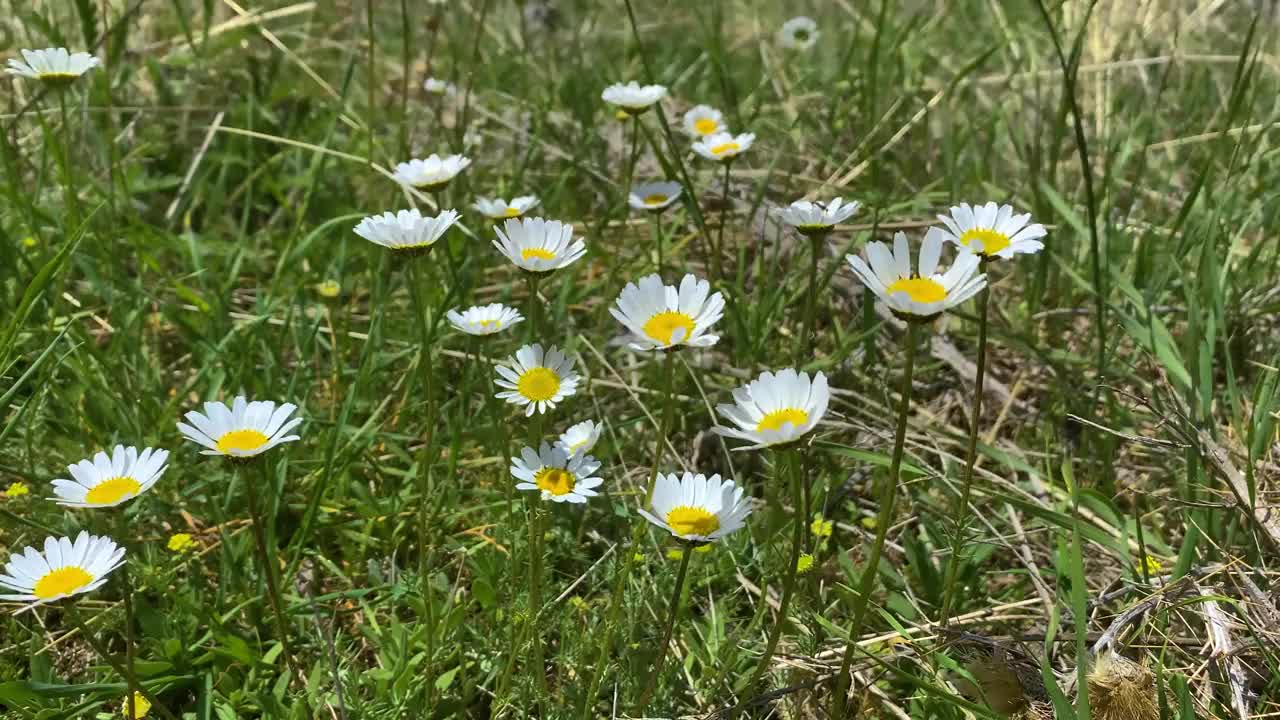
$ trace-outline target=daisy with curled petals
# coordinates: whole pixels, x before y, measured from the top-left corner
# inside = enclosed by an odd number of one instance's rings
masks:
[[[493,303],[488,305],[470,307],[460,312],[451,309],[446,314],[446,318],[454,328],[469,335],[478,336],[493,335],[522,321],[523,317],[518,310],[499,303]]]
[[[207,455],[219,455],[235,459],[249,458],[263,453],[283,443],[299,440],[300,436],[287,434],[302,423],[302,418],[289,418],[298,407],[290,403],[278,404],[268,401],[249,401],[243,396],[236,396],[230,408],[220,402],[205,402],[204,413],[190,411],[185,416],[190,424],[179,422],[177,427],[186,438],[207,448],[200,453]]]
[[[775,373],[766,371],[749,383],[736,389],[733,393],[734,404],[721,404],[717,406],[718,413],[737,427],[715,426],[714,431],[721,435],[746,441],[752,444],[737,449],[752,449],[781,445],[793,442],[813,430],[824,417],[829,403],[830,393],[825,375],[819,371],[811,380],[809,374],[788,368]]]
[[[785,208],[774,211],[781,220],[803,234],[818,234],[830,232],[835,226],[851,217],[858,211],[860,204],[856,201],[845,202],[842,198],[838,197],[826,203],[803,200],[795,201]]]
[[[9,59],[7,73],[56,85],[69,84],[90,70],[100,65],[99,59],[91,54],[83,52],[70,53],[66,48],[48,48],[37,50],[21,49],[24,60]]]
[[[533,273],[545,273],[568,266],[586,254],[585,243],[579,238],[574,238],[572,226],[563,222],[539,218],[508,219],[502,227],[495,226],[494,230],[498,237],[494,242],[494,246],[520,269]]]
[[[628,347],[636,351],[665,350],[681,346],[708,347],[718,342],[718,335],[706,334],[723,315],[724,301],[720,293],[710,294],[710,282],[688,274],[684,276],[678,288],[664,285],[659,275],[653,274],[640,279],[638,284],[627,283],[610,312],[629,332]]]
[[[678,200],[684,190],[678,182],[653,182],[639,185],[632,188],[628,198],[629,205],[634,209],[643,211],[660,212],[669,207]]]
[[[663,98],[667,92],[667,88],[660,85],[650,85],[642,86],[634,81],[623,84],[619,83],[611,85],[603,91],[601,97],[606,102],[624,110],[633,116],[643,113]]]
[[[820,33],[816,21],[806,16],[797,16],[785,22],[778,33],[778,42],[787,49],[800,50],[809,50],[816,44]]]
[[[707,105],[697,105],[683,115],[683,128],[688,135],[697,138],[705,137],[726,131],[722,112]]]
[[[603,429],[603,425],[592,420],[587,420],[576,424],[567,429],[556,442],[556,446],[566,452],[570,457],[587,454],[592,450],[599,440]]]
[[[477,198],[472,207],[482,214],[491,219],[517,218],[523,216],[539,204],[539,200],[534,196],[521,196],[513,198],[509,203],[502,198]]]
[[[735,135],[725,132],[719,132],[696,141],[692,147],[695,153],[706,159],[722,162],[730,161],[750,148],[755,139],[755,135],[751,133]]]
[[[681,476],[673,474],[658,475],[651,501],[652,512],[642,509],[638,510],[644,518],[683,540],[702,543],[718,540],[744,526],[746,517],[751,513],[751,499],[731,480],[724,480],[718,475],[708,476],[686,472]]]
[[[11,590],[12,594],[0,595],[0,600],[19,601],[29,603],[17,611],[20,613],[37,606],[95,590],[105,583],[109,574],[123,563],[125,550],[108,537],[93,536],[83,530],[75,539],[47,537],[45,541],[43,553],[28,545],[21,555],[12,553],[0,579],[0,588]]]
[[[415,208],[408,210],[401,210],[395,213],[388,212],[362,219],[354,229],[355,234],[365,239],[394,251],[409,254],[428,251],[457,221],[459,216],[455,210],[446,210],[434,217],[424,216]]]
[[[461,155],[450,155],[442,158],[434,153],[426,159],[415,159],[397,164],[392,178],[402,184],[422,190],[434,192],[443,189],[460,173],[471,164],[471,160]]]
[[[517,490],[541,491],[541,497],[552,502],[582,504],[598,494],[594,489],[602,483],[602,479],[593,475],[599,470],[601,463],[591,456],[584,454],[571,455],[558,446],[554,447],[543,441],[537,451],[530,447],[523,447],[520,457],[512,457],[511,474],[519,481],[516,486]]]
[[[146,492],[157,482],[166,469],[168,451],[146,448],[141,453],[135,448],[116,445],[109,456],[106,452],[98,452],[93,457],[68,466],[68,471],[74,480],[56,479],[52,482],[57,504],[65,506],[87,508],[110,507],[121,504]]]
[[[1008,259],[1017,254],[1034,254],[1044,248],[1040,239],[1048,233],[1042,224],[1030,222],[1031,214],[1015,215],[1012,206],[1006,204],[998,206],[994,201],[981,206],[971,206],[966,203],[951,207],[950,215],[938,215],[946,228],[931,227],[926,234],[926,239],[933,237],[950,242],[972,251],[983,259],[997,258]]]
[[[918,264],[913,270],[908,243],[904,233],[895,234],[893,250],[881,242],[869,242],[865,249],[866,259],[851,254],[845,257],[858,278],[903,320],[925,321],[966,301],[986,286],[986,276],[979,273],[980,259],[963,247],[950,269],[939,273],[939,263],[943,242],[937,235],[926,236],[920,250]]]
[[[495,369],[499,377],[495,383],[505,389],[494,396],[513,404],[526,407],[525,416],[532,416],[535,412],[544,413],[561,401],[575,393],[579,378],[574,369],[574,361],[553,345],[546,353],[539,343],[522,347],[503,364],[497,365]]]

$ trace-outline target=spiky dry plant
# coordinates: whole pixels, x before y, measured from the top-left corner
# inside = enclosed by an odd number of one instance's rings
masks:
[[[1087,679],[1089,690],[1091,716],[1099,720],[1153,720],[1159,717],[1155,674],[1147,667],[1109,650],[1096,657]]]

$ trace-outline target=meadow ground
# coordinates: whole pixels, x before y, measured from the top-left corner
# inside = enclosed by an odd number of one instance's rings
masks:
[[[113,538],[127,553],[115,571],[51,546],[69,569],[43,576],[15,557],[0,579],[19,598],[0,603],[0,718],[117,717],[135,679],[152,718],[970,717],[1261,718],[1280,713],[1280,619],[1275,584],[1277,328],[1280,26],[1273,3],[1149,0],[733,2],[563,1],[8,0],[1,23],[5,57],[52,45],[90,51],[101,63],[80,76],[6,77],[0,151],[0,558],[84,531]],[[1006,202],[1046,227],[1043,251],[981,262],[989,287],[951,307],[962,290],[903,277],[872,293],[844,256],[870,256],[875,274],[892,269],[873,244],[903,232],[913,255],[953,205]],[[238,396],[297,405],[297,437],[248,460],[204,454],[175,427],[187,413]],[[472,206],[478,197],[536,195],[534,215],[571,223],[587,254],[550,273],[525,273],[492,245],[497,224]],[[660,269],[666,283],[706,277],[725,306],[709,331],[677,310],[637,320],[639,345],[689,340],[680,351],[629,348],[611,309],[626,285]],[[113,508],[62,507],[50,499],[69,465],[119,444],[168,450],[167,470],[147,489],[136,467],[78,468],[109,483],[75,497],[90,504],[140,495]],[[765,448],[715,432],[740,385],[790,367],[830,386],[826,411],[757,386],[747,436],[796,441]],[[387,250],[352,231],[364,217],[416,207],[431,217],[441,205],[462,215],[429,250]],[[733,479],[748,499],[734,509],[689,493],[653,511],[674,530],[716,539],[691,543],[641,517],[655,474],[689,471]],[[523,456],[515,469],[546,493],[517,490],[509,458],[590,418],[602,431],[590,454]],[[216,453],[256,452],[273,430],[257,407],[242,426],[195,420]],[[797,199],[859,201],[833,231],[801,232],[777,212]],[[396,164],[436,153],[473,160],[443,188],[412,188]],[[446,309],[504,302],[526,317],[480,337],[455,330]],[[668,88],[655,108],[620,117],[601,91],[631,79]],[[694,153],[683,114],[699,103],[721,110],[720,125],[755,138],[716,138]],[[679,181],[685,192],[660,214],[628,207],[631,181]],[[531,341],[565,350],[552,375],[493,368]],[[538,415],[494,397],[509,376],[518,395],[561,400]],[[976,273],[978,260],[948,242],[941,263]],[[787,19],[804,13],[817,22],[796,40],[778,35]],[[520,262],[557,262],[564,253],[524,246]]]

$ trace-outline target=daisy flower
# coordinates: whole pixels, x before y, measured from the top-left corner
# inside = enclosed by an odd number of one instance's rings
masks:
[[[524,319],[518,310],[499,303],[493,303],[488,305],[470,307],[461,312],[451,309],[445,314],[448,320],[457,330],[473,336],[491,335],[515,325]]]
[[[652,85],[640,86],[635,80],[625,84],[612,84],[602,92],[601,98],[606,102],[620,108],[634,116],[642,113],[661,100],[667,93],[666,87],[659,85]]]
[[[808,50],[816,44],[820,34],[816,22],[811,18],[804,16],[799,16],[786,21],[778,33],[778,42],[785,48],[796,50]]]
[[[505,391],[497,393],[496,397],[516,405],[526,406],[526,416],[532,416],[535,412],[544,413],[561,401],[576,393],[579,377],[574,370],[574,361],[554,346],[544,353],[541,344],[523,346],[503,364],[494,367],[500,378],[495,382]]]
[[[220,402],[205,402],[203,414],[192,410],[185,415],[190,424],[177,423],[178,430],[190,440],[208,448],[200,453],[207,455],[219,455],[240,459],[256,456],[283,443],[299,440],[300,436],[286,434],[302,423],[302,418],[288,419],[298,407],[289,403],[279,404],[268,401],[247,401],[244,396],[236,396],[231,408]]]
[[[523,447],[520,457],[512,457],[511,473],[518,481],[516,489],[540,491],[543,499],[559,503],[570,503],[581,504],[598,494],[594,489],[602,483],[602,479],[593,475],[602,465],[593,457],[583,454],[571,456],[561,448],[550,446],[544,441],[536,452],[532,447]]]
[[[747,516],[751,513],[751,499],[744,496],[744,490],[730,480],[722,480],[718,474],[709,477],[685,471],[682,476],[671,474],[657,476],[651,503],[652,513],[643,509],[638,510],[644,518],[683,540],[697,542],[715,541],[743,527]]]
[[[0,595],[0,600],[8,600],[30,602],[19,613],[36,606],[93,591],[105,583],[108,575],[123,562],[125,550],[108,537],[93,536],[82,530],[73,542],[70,538],[46,537],[43,554],[30,546],[26,547],[22,555],[12,554],[0,578],[0,588],[11,590],[14,594]]]
[[[632,188],[629,194],[628,202],[633,209],[647,211],[660,212],[673,204],[679,198],[683,191],[682,186],[676,182],[653,182],[639,185]]]
[[[574,238],[572,226],[562,222],[540,218],[514,219],[506,220],[503,227],[493,227],[498,239],[494,240],[494,246],[518,267],[526,271],[538,273],[548,272],[568,266],[586,254],[585,243],[579,238]]]
[[[501,198],[477,198],[472,207],[484,215],[492,219],[517,218],[522,216],[539,204],[538,198],[534,196],[519,196],[512,199],[509,203]]]
[[[696,138],[706,137],[724,131],[725,127],[722,112],[707,105],[697,105],[686,112],[683,118],[683,128],[687,134]]]
[[[750,148],[754,141],[755,135],[751,133],[740,134],[736,136],[726,132],[718,132],[695,142],[692,147],[697,154],[706,159],[717,161],[725,161],[730,160]]]
[[[895,234],[893,250],[882,242],[869,242],[864,249],[866,259],[852,254],[845,256],[855,275],[896,314],[905,319],[929,319],[966,301],[986,286],[986,275],[979,273],[980,258],[964,247],[946,273],[938,273],[943,240],[936,235],[927,235],[922,243],[917,268],[913,271],[908,243],[904,234],[899,232]]]
[[[157,482],[166,469],[168,451],[146,448],[141,453],[135,448],[116,445],[109,456],[106,452],[98,452],[93,457],[68,466],[68,471],[74,480],[54,479],[52,483],[57,504],[72,507],[91,508],[116,506],[144,493]]]
[[[587,420],[576,424],[567,429],[556,442],[556,447],[560,448],[571,457],[589,453],[599,441],[603,429],[603,425],[592,420]]]
[[[90,70],[100,65],[99,59],[91,54],[83,52],[70,53],[66,48],[48,48],[40,50],[20,50],[25,60],[9,59],[7,73],[54,84],[69,84]]]
[[[834,226],[848,219],[858,211],[860,204],[856,201],[844,202],[842,198],[838,197],[826,203],[802,200],[793,202],[788,207],[775,210],[776,214],[787,224],[795,228],[802,234],[819,234],[831,231]]]
[[[422,86],[426,92],[439,95],[453,95],[457,93],[457,88],[453,83],[433,77],[427,77]]]
[[[392,213],[388,212],[362,219],[354,229],[355,234],[367,240],[397,252],[414,253],[429,250],[458,220],[459,214],[454,210],[446,210],[434,217],[424,216],[415,208]]]
[[[946,228],[932,227],[926,232],[926,240],[932,237],[952,242],[985,258],[997,257],[1003,259],[1008,259],[1017,254],[1033,254],[1043,249],[1043,243],[1038,240],[1048,233],[1042,224],[1030,222],[1031,214],[1015,215],[1012,206],[989,202],[981,206],[971,206],[965,203],[952,207],[950,215],[938,215],[939,219],[945,224]]]
[[[753,444],[738,449],[752,449],[789,443],[797,440],[814,429],[826,413],[830,396],[826,376],[821,372],[816,373],[811,382],[808,374],[788,367],[775,374],[767,371],[751,382],[734,390],[733,394],[734,404],[721,404],[717,406],[718,413],[737,427],[715,426],[714,431],[723,436],[744,440]]]
[[[400,163],[396,167],[392,177],[401,184],[428,191],[435,191],[444,188],[460,173],[471,164],[471,160],[461,155],[450,155],[443,158],[433,153],[426,160],[416,159]]]
[[[723,316],[724,300],[720,293],[710,294],[710,283],[691,274],[684,275],[678,288],[664,285],[659,275],[653,274],[641,278],[637,284],[627,283],[609,312],[630,331],[628,347],[638,351],[644,351],[682,346],[707,347],[715,344],[720,337],[706,333]]]

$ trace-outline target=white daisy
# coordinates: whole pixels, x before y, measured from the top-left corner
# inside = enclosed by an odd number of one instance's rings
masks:
[[[453,83],[433,77],[429,77],[423,82],[423,87],[426,92],[439,95],[453,95],[457,93],[457,88]]]
[[[68,471],[74,480],[56,479],[52,481],[57,504],[65,506],[93,508],[116,506],[142,494],[151,488],[166,470],[168,451],[146,448],[141,453],[135,448],[116,445],[109,456],[106,452],[98,452],[93,457],[68,466]]]
[[[537,452],[532,447],[523,447],[521,457],[512,457],[511,473],[518,481],[516,489],[541,491],[543,499],[561,503],[565,502],[581,504],[598,494],[594,489],[602,483],[602,479],[593,475],[602,466],[595,458],[584,454],[570,455],[560,447],[551,447],[544,441]]]
[[[177,427],[187,438],[207,448],[200,453],[207,455],[221,455],[233,458],[246,458],[255,456],[283,443],[299,440],[300,436],[286,434],[302,423],[302,418],[288,419],[298,407],[289,403],[279,404],[268,401],[248,402],[244,396],[236,396],[231,408],[220,402],[205,402],[203,414],[195,411],[188,412],[185,417],[192,424],[178,423]]]
[[[506,390],[496,393],[496,397],[516,405],[527,406],[525,416],[532,416],[535,412],[544,413],[565,398],[575,394],[579,378],[574,369],[574,361],[553,345],[545,354],[540,344],[523,346],[503,364],[496,365],[495,369],[500,378],[495,383]]]
[[[643,112],[661,100],[667,93],[666,87],[659,85],[652,85],[640,86],[635,80],[625,84],[612,84],[602,92],[602,99],[609,104],[619,107],[631,114],[635,115]]]
[[[981,256],[1008,259],[1017,254],[1033,254],[1043,249],[1043,243],[1038,240],[1048,233],[1042,224],[1030,222],[1031,214],[1015,215],[1012,206],[989,202],[981,206],[971,206],[966,203],[951,207],[951,215],[938,215],[947,228],[931,227],[926,234],[926,238],[936,237],[969,249]]]
[[[718,474],[708,477],[686,471],[680,478],[676,474],[657,475],[651,505],[653,513],[640,508],[639,513],[652,523],[667,530],[675,537],[694,542],[708,542],[717,540],[743,527],[747,516],[751,513],[751,498],[744,496],[743,489],[730,480],[722,480]]]
[[[448,321],[458,330],[470,335],[477,336],[490,335],[509,328],[525,319],[518,310],[499,303],[493,303],[488,305],[470,307],[460,312],[451,309],[446,314]]]
[[[718,336],[706,333],[723,316],[724,302],[721,293],[710,294],[710,283],[691,274],[684,275],[678,288],[664,285],[659,275],[653,274],[641,278],[637,284],[627,283],[609,312],[630,331],[628,346],[633,350],[644,351],[682,346],[708,347],[718,342]]]
[[[775,374],[767,371],[751,382],[734,390],[733,395],[735,405],[721,404],[717,406],[718,413],[738,427],[715,426],[714,430],[719,434],[753,443],[738,449],[751,449],[793,442],[813,430],[825,415],[830,397],[826,376],[818,371],[811,381],[808,374],[788,367]]]
[[[585,243],[579,238],[574,238],[572,226],[562,222],[540,218],[513,219],[507,219],[503,227],[494,226],[494,231],[498,236],[493,245],[518,267],[529,272],[548,272],[568,266],[586,254]]]
[[[534,196],[519,196],[512,199],[509,203],[501,198],[477,198],[472,207],[484,215],[492,219],[517,218],[524,215],[539,204],[539,200]]]
[[[730,160],[749,149],[754,141],[755,135],[751,133],[740,134],[736,136],[726,132],[719,132],[696,141],[692,147],[695,152],[702,157],[710,160],[721,161]]]
[[[683,120],[683,126],[686,133],[696,138],[705,137],[725,131],[723,116],[721,112],[707,105],[697,105],[685,113]]]
[[[9,59],[7,73],[45,82],[65,84],[73,81],[88,71],[100,65],[99,59],[91,54],[83,52],[70,53],[66,48],[48,48],[40,50],[20,50],[26,62],[15,59]]]
[[[684,189],[678,182],[653,182],[639,185],[632,188],[629,194],[628,201],[632,209],[657,212],[665,209],[678,200]]]
[[[799,16],[786,21],[778,33],[778,41],[784,48],[799,50],[807,50],[813,47],[817,42],[819,34],[817,23],[811,18],[804,16]]]
[[[866,259],[850,254],[845,257],[856,275],[872,291],[897,315],[928,319],[966,301],[986,286],[986,275],[979,273],[980,258],[965,248],[961,248],[955,261],[945,273],[938,273],[943,241],[936,235],[927,235],[921,246],[917,268],[913,271],[907,239],[901,231],[895,234],[893,250],[882,242],[869,242],[865,248]]]
[[[844,202],[842,198],[838,197],[826,203],[802,200],[793,202],[788,207],[775,210],[776,214],[786,223],[794,227],[803,234],[815,234],[828,232],[836,225],[846,220],[855,214],[861,205],[856,201]]]
[[[354,229],[355,234],[374,243],[398,252],[421,252],[430,249],[454,224],[460,215],[454,210],[446,210],[434,217],[424,216],[415,208],[408,210],[401,210],[395,213],[389,212],[364,218]]]
[[[556,446],[564,451],[570,456],[584,455],[590,452],[598,442],[603,430],[603,425],[592,420],[587,420],[576,424],[567,429],[556,442]]]
[[[0,586],[16,593],[0,595],[0,599],[29,602],[19,612],[47,603],[93,591],[105,583],[108,575],[123,562],[125,550],[108,537],[93,536],[83,530],[75,539],[47,537],[45,541],[43,554],[30,546],[26,547],[22,555],[12,554],[0,578]]]
[[[443,188],[462,171],[471,164],[471,160],[461,155],[450,155],[443,158],[433,153],[425,160],[415,159],[397,164],[393,177],[398,183],[429,191],[435,191]]]

